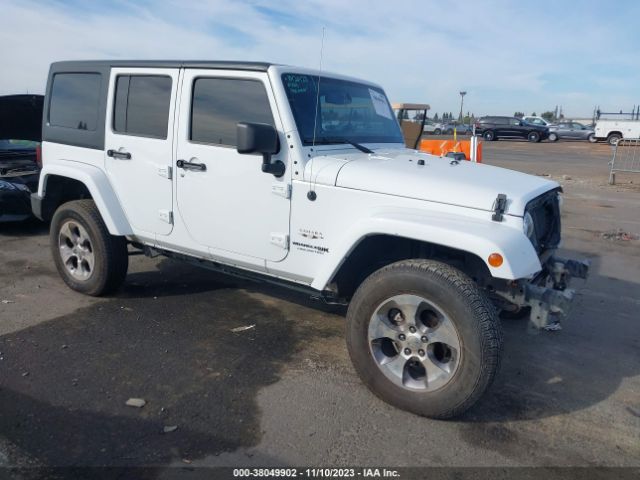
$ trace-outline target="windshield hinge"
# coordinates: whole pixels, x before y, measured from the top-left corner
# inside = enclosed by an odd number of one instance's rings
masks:
[[[281,182],[277,182],[273,184],[271,190],[273,194],[283,197],[286,199],[290,199],[291,197],[291,185],[289,184],[284,184]]]

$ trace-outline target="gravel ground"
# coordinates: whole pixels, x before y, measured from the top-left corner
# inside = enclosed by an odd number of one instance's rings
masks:
[[[126,286],[116,295],[95,300],[69,291],[56,274],[48,249],[47,227],[35,222],[0,226],[0,412],[0,466],[136,465],[154,467],[160,477],[165,466],[369,465],[400,466],[640,466],[640,240],[640,177],[618,175],[618,186],[607,185],[610,146],[566,142],[533,144],[501,141],[483,145],[485,162],[560,180],[565,190],[563,225],[565,255],[591,258],[593,265],[590,279],[578,285],[577,305],[562,331],[527,335],[525,321],[504,321],[505,347],[502,370],[491,389],[474,409],[455,421],[433,421],[402,412],[379,401],[358,380],[350,364],[344,342],[344,313],[281,290],[232,279],[169,260],[133,256]],[[124,405],[132,397],[147,401],[142,409]]]

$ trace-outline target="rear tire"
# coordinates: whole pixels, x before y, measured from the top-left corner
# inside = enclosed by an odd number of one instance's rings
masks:
[[[441,135],[442,132],[441,129],[437,128],[438,129],[435,129],[433,133],[436,135]]]
[[[622,138],[621,134],[613,133],[607,137],[607,143],[612,146],[618,145],[617,144]]]
[[[530,142],[535,143],[540,141],[540,135],[536,132],[529,132],[527,136],[527,140]]]
[[[427,417],[443,419],[458,416],[472,406],[483,394],[495,378],[500,363],[502,348],[501,327],[492,304],[472,280],[461,272],[443,263],[421,259],[396,262],[375,272],[360,285],[350,303],[347,315],[347,345],[354,367],[365,385],[381,399],[399,408]]]
[[[128,266],[127,238],[110,234],[93,200],[76,200],[64,204],[59,207],[52,218],[50,230],[50,245],[55,264],[61,277],[71,289],[92,296],[99,296],[116,290],[123,282],[126,277]]]
[[[490,131],[485,131],[482,136],[487,141],[494,141],[496,138],[494,132],[489,130]]]

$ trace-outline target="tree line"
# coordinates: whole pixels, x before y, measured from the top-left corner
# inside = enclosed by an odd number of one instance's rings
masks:
[[[460,123],[460,115],[455,116],[450,112],[441,113],[441,115],[436,112],[430,117],[426,117],[435,122],[447,123],[456,121]],[[553,121],[563,119],[564,115],[561,111],[556,119],[556,112],[552,111],[545,111],[540,114],[541,117],[548,121]],[[462,123],[467,124],[475,123],[476,117],[474,113],[467,112],[467,114],[462,119]],[[414,115],[413,120],[418,121],[422,120],[424,113],[422,112],[418,112]],[[522,118],[525,116],[524,112],[516,111],[513,116],[517,118]],[[404,118],[408,120],[409,119],[409,115],[408,111],[404,111]],[[530,116],[538,116],[536,112],[532,112]]]

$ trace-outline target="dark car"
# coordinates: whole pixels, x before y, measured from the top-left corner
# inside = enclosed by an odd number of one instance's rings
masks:
[[[531,142],[538,142],[549,137],[549,130],[547,127],[531,124],[515,117],[499,116],[488,116],[479,119],[476,125],[476,133],[488,141],[500,139],[526,139]]]
[[[560,139],[587,140],[592,143],[598,142],[596,138],[594,128],[582,124],[578,122],[573,122],[569,121],[567,122],[561,122],[555,125],[549,127],[549,141],[556,141]]]
[[[27,219],[32,215],[30,199],[31,193],[37,191],[40,169],[39,158],[42,124],[43,95],[12,95],[0,97],[0,222],[7,221],[17,221]]]

